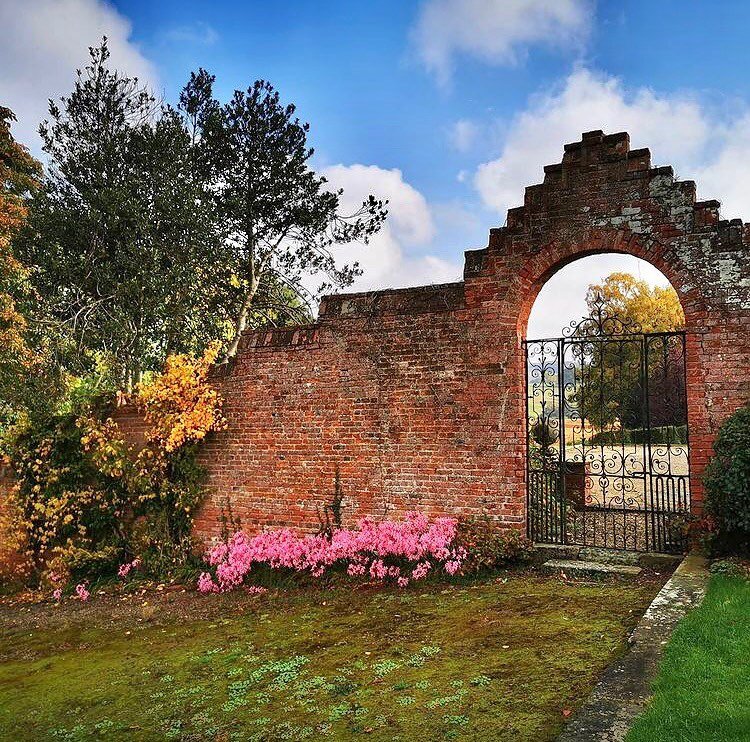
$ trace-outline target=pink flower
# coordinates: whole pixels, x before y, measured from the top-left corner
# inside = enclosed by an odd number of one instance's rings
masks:
[[[123,563],[118,569],[118,577],[125,578],[133,570],[135,570],[139,568],[141,564],[141,559],[137,557],[129,563]]]
[[[414,569],[411,574],[412,579],[417,580],[424,578],[431,569],[431,564],[427,561],[423,561],[418,564]]]
[[[251,537],[238,531],[225,543],[220,543],[209,550],[207,560],[215,576],[205,572],[200,578],[198,587],[201,592],[227,591],[242,586],[255,564],[262,564],[274,569],[285,568],[319,577],[339,564],[352,577],[369,576],[372,580],[400,579],[406,576],[399,565],[407,561],[411,579],[421,579],[435,566],[443,566],[450,575],[458,571],[464,556],[456,551],[457,520],[450,518],[438,518],[431,520],[423,513],[411,512],[401,521],[374,522],[365,518],[360,520],[355,529],[338,529],[330,537],[322,534],[303,535],[286,528],[259,533]]]
[[[247,592],[252,595],[261,595],[267,592],[267,588],[260,586],[253,586],[255,585],[247,587]]]
[[[370,576],[374,579],[380,580],[384,579],[388,575],[388,571],[382,560],[378,559],[379,560],[374,560],[370,566]]]
[[[81,601],[85,602],[90,598],[90,593],[87,588],[85,583],[81,583],[76,586],[75,591],[77,596]]]
[[[62,595],[62,591],[59,587],[53,591],[52,595],[54,600],[59,602],[61,599]]]
[[[401,588],[405,588],[409,583],[409,579],[406,577],[399,577],[397,581],[398,586]]]
[[[218,588],[214,582],[210,574],[204,571],[199,577],[198,582],[198,591],[204,594],[212,592],[218,592]]]
[[[461,560],[450,560],[445,563],[444,568],[447,574],[451,575],[455,575],[459,571],[461,567]]]

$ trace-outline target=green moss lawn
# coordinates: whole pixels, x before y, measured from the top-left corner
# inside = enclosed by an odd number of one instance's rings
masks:
[[[717,576],[711,578],[708,592],[703,604],[680,623],[667,646],[659,675],[654,685],[655,695],[647,711],[636,723],[627,738],[627,742],[737,742],[750,740],[750,582],[742,578]]]
[[[556,579],[516,573],[506,578],[398,591],[381,589],[298,590],[285,594],[209,596],[139,597],[129,615],[121,599],[98,598],[88,605],[38,609],[16,615],[4,607],[0,659],[0,739],[17,740],[163,740],[292,740],[309,739],[434,740],[447,739],[536,741],[553,739],[569,714],[586,697],[600,671],[624,648],[627,635],[660,587],[654,583],[567,583]]]

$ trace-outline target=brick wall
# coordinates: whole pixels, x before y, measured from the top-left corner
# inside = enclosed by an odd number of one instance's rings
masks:
[[[218,533],[221,508],[227,501],[249,530],[276,524],[315,529],[321,509],[332,500],[338,471],[346,524],[363,515],[396,515],[415,507],[431,513],[472,514],[487,513],[511,527],[524,527],[525,509],[523,341],[530,308],[544,282],[562,266],[581,256],[604,252],[630,253],[651,262],[669,278],[679,295],[686,315],[688,394],[693,502],[700,509],[701,477],[718,424],[750,397],[750,225],[720,219],[717,201],[696,201],[695,183],[675,180],[670,167],[651,168],[649,150],[630,150],[627,133],[605,136],[598,131],[584,134],[581,142],[566,145],[562,163],[545,167],[543,183],[527,187],[523,206],[509,210],[505,227],[491,230],[487,248],[466,252],[464,281],[455,284],[328,297],[321,306],[318,322],[313,326],[247,334],[234,364],[218,370],[215,379],[225,398],[229,428],[209,441],[202,454],[209,473],[209,498],[198,519],[197,532],[208,538]]]

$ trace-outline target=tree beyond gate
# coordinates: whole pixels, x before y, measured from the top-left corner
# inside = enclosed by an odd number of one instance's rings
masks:
[[[701,478],[718,425],[750,397],[750,225],[720,219],[718,201],[697,201],[695,182],[675,180],[671,167],[652,167],[648,149],[630,150],[628,134],[593,131],[565,147],[562,163],[545,166],[543,182],[526,188],[523,206],[508,210],[506,226],[490,230],[488,246],[465,254],[464,281],[450,284],[326,297],[315,325],[244,334],[236,360],[218,370],[215,379],[225,397],[228,428],[208,443],[204,451],[210,495],[196,524],[200,535],[217,535],[228,505],[248,530],[275,524],[315,529],[334,500],[346,525],[361,516],[381,517],[418,509],[431,514],[486,515],[512,527],[523,528],[526,522],[526,468],[524,342],[530,308],[545,281],[565,264],[585,255],[607,252],[629,253],[649,262],[664,273],[678,293],[685,315],[685,354],[692,510],[699,513],[702,499]]]

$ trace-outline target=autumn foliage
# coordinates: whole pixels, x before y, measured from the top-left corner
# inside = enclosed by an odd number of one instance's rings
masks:
[[[27,322],[17,307],[17,295],[27,275],[25,268],[15,257],[11,245],[11,240],[21,229],[28,215],[27,199],[40,187],[41,165],[29,153],[26,148],[15,141],[11,134],[10,127],[16,116],[8,109],[0,106],[0,402],[8,400],[23,374],[31,369],[35,359],[26,342]]]
[[[208,349],[201,359],[197,360],[183,354],[169,356],[166,361],[164,372],[139,386],[137,392],[137,402],[150,428],[148,435],[149,441],[169,454],[185,445],[202,441],[208,432],[220,429],[224,422],[220,412],[221,406],[218,392],[206,383],[209,371],[218,356],[219,347],[216,343]]]
[[[50,572],[78,579],[114,573],[124,559],[148,554],[175,564],[189,555],[192,516],[202,496],[200,467],[195,462],[196,446],[207,434],[224,426],[219,395],[207,382],[207,374],[217,354],[213,347],[197,360],[183,355],[168,358],[164,371],[138,386],[133,402],[142,410],[149,427],[145,447],[126,441],[112,413],[112,406],[99,399],[90,399],[78,407],[57,415],[43,428],[20,424],[10,446],[17,484],[11,498],[15,520],[13,531],[21,538],[28,564],[41,577]]]
[[[597,297],[601,297],[610,313],[623,320],[627,325],[637,327],[644,333],[671,332],[683,328],[685,321],[684,314],[677,294],[672,286],[653,286],[629,273],[615,272],[606,277],[602,283],[589,285],[587,296],[587,301],[592,311]]]

